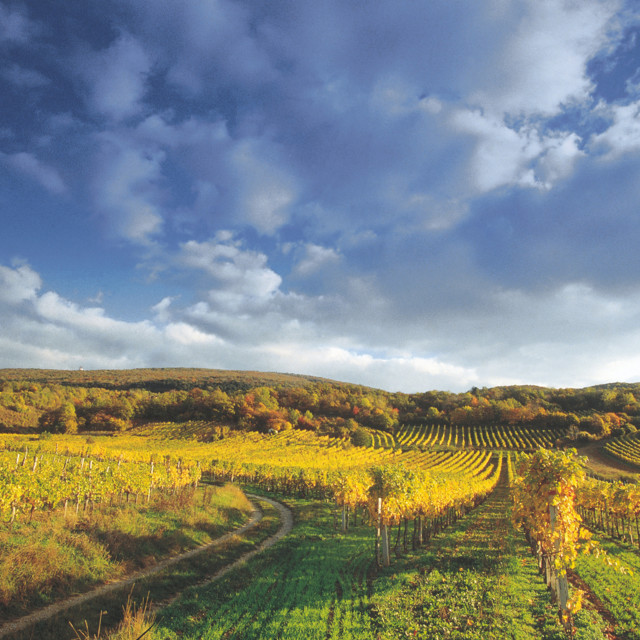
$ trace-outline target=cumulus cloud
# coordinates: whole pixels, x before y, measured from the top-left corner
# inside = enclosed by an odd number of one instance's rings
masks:
[[[0,319],[13,338],[2,337],[2,366],[67,366],[116,367],[185,365],[268,370],[292,370],[394,390],[416,391],[434,388],[465,389],[478,384],[533,383],[561,386],[605,382],[605,372],[620,378],[633,375],[635,345],[639,344],[640,290],[624,296],[602,293],[577,281],[539,294],[514,289],[484,292],[491,303],[474,309],[474,314],[442,314],[421,331],[416,319],[389,314],[386,308],[376,310],[376,301],[360,298],[347,317],[320,325],[298,313],[310,301],[299,298],[289,307],[281,299],[264,313],[234,315],[204,302],[183,309],[166,297],[154,306],[155,319],[129,322],[113,318],[102,307],[84,307],[51,291],[40,292],[42,285],[39,275],[26,265],[0,268]],[[374,315],[381,325],[375,337],[370,326],[364,332],[352,333],[358,319]],[[383,333],[406,333],[410,338],[395,346],[378,338]],[[215,327],[234,322],[233,340]],[[603,329],[611,336],[605,349],[598,345]],[[212,261],[208,260],[196,267],[210,269]],[[493,329],[498,323],[501,329],[498,335]],[[576,307],[583,311],[576,317]]]
[[[340,260],[340,256],[336,249],[329,247],[325,247],[311,243],[307,243],[304,248],[304,254],[300,261],[295,265],[295,270],[298,275],[304,276],[312,274],[329,265],[336,265]]]
[[[558,181],[571,175],[575,164],[580,158],[585,157],[585,153],[580,147],[580,140],[576,133],[569,133],[564,135],[548,137],[545,141],[545,149],[536,166],[536,175],[540,184],[549,189]]]
[[[27,265],[16,267],[0,267],[0,277],[3,281],[2,300],[11,306],[0,306],[0,318],[13,330],[12,346],[3,351],[3,365],[54,364],[60,366],[127,367],[145,365],[166,366],[180,364],[187,357],[193,365],[255,368],[285,370],[294,357],[309,374],[325,375],[392,388],[398,371],[405,369],[412,371],[415,385],[426,384],[437,377],[461,378],[466,382],[474,377],[473,372],[441,362],[434,358],[415,358],[395,355],[374,357],[361,353],[354,347],[318,346],[313,330],[292,319],[276,323],[267,321],[266,339],[257,345],[252,343],[229,343],[213,333],[185,320],[170,320],[168,312],[170,300],[164,299],[154,307],[156,321],[126,322],[109,317],[102,307],[82,307],[50,290],[38,295],[41,284],[39,276]],[[32,306],[26,317],[13,310],[15,303],[26,301]],[[252,320],[254,331],[265,322],[257,316]],[[57,348],[48,346],[54,338]]]
[[[570,175],[576,160],[585,154],[580,148],[580,139],[576,133],[542,133],[535,126],[523,125],[518,128],[513,128],[494,116],[484,114],[479,111],[460,110],[453,113],[451,119],[452,127],[462,133],[472,135],[476,140],[475,151],[470,160],[471,175],[477,189],[482,192],[508,185],[549,189],[557,181]]]
[[[614,159],[625,153],[636,152],[640,149],[640,101],[624,105],[614,105],[608,109],[612,122],[610,126],[603,132],[594,136],[591,142],[591,146],[594,150],[602,152],[607,159]]]
[[[0,280],[3,284],[0,288],[0,299],[6,303],[14,304],[26,300],[30,300],[34,299],[42,283],[39,275],[28,265],[24,264],[13,268],[7,267],[0,265]]]
[[[282,281],[281,277],[267,266],[267,255],[258,252],[243,249],[240,242],[234,240],[229,232],[221,232],[215,239],[205,242],[189,241],[183,245],[179,261],[186,267],[205,271],[219,287],[211,291],[211,295],[217,298],[222,294],[232,299],[263,299],[271,297],[278,289]]]
[[[537,131],[533,130],[516,131],[508,127],[500,120],[486,116],[477,111],[461,111],[453,116],[453,124],[458,130],[474,135],[478,140],[475,154],[472,160],[471,168],[474,181],[479,191],[487,191],[506,184],[535,185],[535,178],[529,163],[541,153],[542,145]]]
[[[223,341],[212,335],[201,331],[190,325],[182,322],[170,323],[165,328],[165,335],[168,340],[179,345],[214,345],[222,343]]]

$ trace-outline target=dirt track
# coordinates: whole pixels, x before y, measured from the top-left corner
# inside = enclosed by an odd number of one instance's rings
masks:
[[[293,526],[293,519],[291,511],[282,504],[268,498],[247,494],[255,506],[248,522],[241,527],[226,534],[208,544],[166,559],[151,567],[131,575],[126,578],[97,587],[88,592],[71,597],[38,610],[28,615],[0,626],[0,638],[23,630],[34,624],[45,620],[65,610],[92,599],[100,597],[109,592],[132,584],[144,578],[159,573],[165,569],[185,559],[208,551],[229,541],[235,536],[240,535],[254,527],[262,520],[263,514],[256,505],[256,500],[266,501],[278,510],[281,520],[281,526],[275,534],[264,541],[255,549],[245,554],[229,565],[224,567],[200,584],[206,584],[215,581],[261,552],[272,546],[279,540],[290,532]],[[179,598],[179,593],[173,599],[162,604],[166,604]]]

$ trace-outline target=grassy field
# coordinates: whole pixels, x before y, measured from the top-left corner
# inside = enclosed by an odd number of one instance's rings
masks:
[[[316,501],[297,499],[288,501],[294,510],[296,525],[292,534],[273,548],[224,580],[203,589],[187,590],[179,601],[159,614],[159,626],[150,634],[154,639],[193,638],[307,638],[311,639],[371,637],[368,609],[373,553],[373,536],[370,527],[355,527],[346,535],[336,532],[330,505]]]
[[[297,522],[292,534],[274,548],[222,582],[203,589],[188,589],[180,600],[159,614],[157,626],[148,634],[152,640],[241,639],[251,640],[282,639],[394,639],[402,637],[428,638],[557,639],[566,638],[557,613],[522,534],[512,527],[508,514],[508,489],[504,481],[497,491],[477,509],[430,541],[424,549],[404,552],[400,544],[399,554],[389,569],[378,569],[374,559],[374,528],[360,525],[344,533],[336,529],[332,506],[320,502],[288,498]],[[604,639],[604,623],[595,612],[584,611],[577,618],[576,639]]]

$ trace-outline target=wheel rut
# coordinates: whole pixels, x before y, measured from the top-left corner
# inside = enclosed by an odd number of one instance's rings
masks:
[[[263,514],[256,503],[264,500],[278,511],[281,523],[278,531],[264,541],[255,549],[244,554],[233,562],[223,567],[211,576],[196,585],[201,586],[214,582],[260,553],[272,546],[291,531],[293,527],[293,515],[288,507],[272,499],[247,493],[247,495],[255,507],[248,521],[243,525],[207,544],[163,560],[152,567],[132,574],[125,578],[99,586],[87,592],[70,597],[37,610],[27,615],[0,625],[0,639],[22,631],[37,623],[45,621],[62,612],[75,606],[100,597],[108,593],[133,584],[140,580],[161,572],[167,568],[184,560],[211,550],[224,544],[255,527],[263,519]],[[161,608],[179,599],[179,593],[154,608]]]

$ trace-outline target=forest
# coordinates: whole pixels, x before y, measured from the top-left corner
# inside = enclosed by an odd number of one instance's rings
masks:
[[[423,424],[445,424],[454,426],[513,425],[562,429],[567,441],[585,442],[609,436],[635,432],[640,424],[640,384],[616,383],[579,389],[558,389],[534,386],[475,387],[464,393],[432,391],[410,394],[384,391],[363,386],[311,377],[271,373],[172,368],[158,369],[75,371],[31,369],[0,369],[0,431],[13,431],[61,433],[96,432],[122,432],[134,426],[156,421],[206,420],[219,425],[219,435],[234,431],[278,432],[290,429],[300,429],[337,437],[354,437],[361,428],[378,430],[394,434],[403,426]]]

